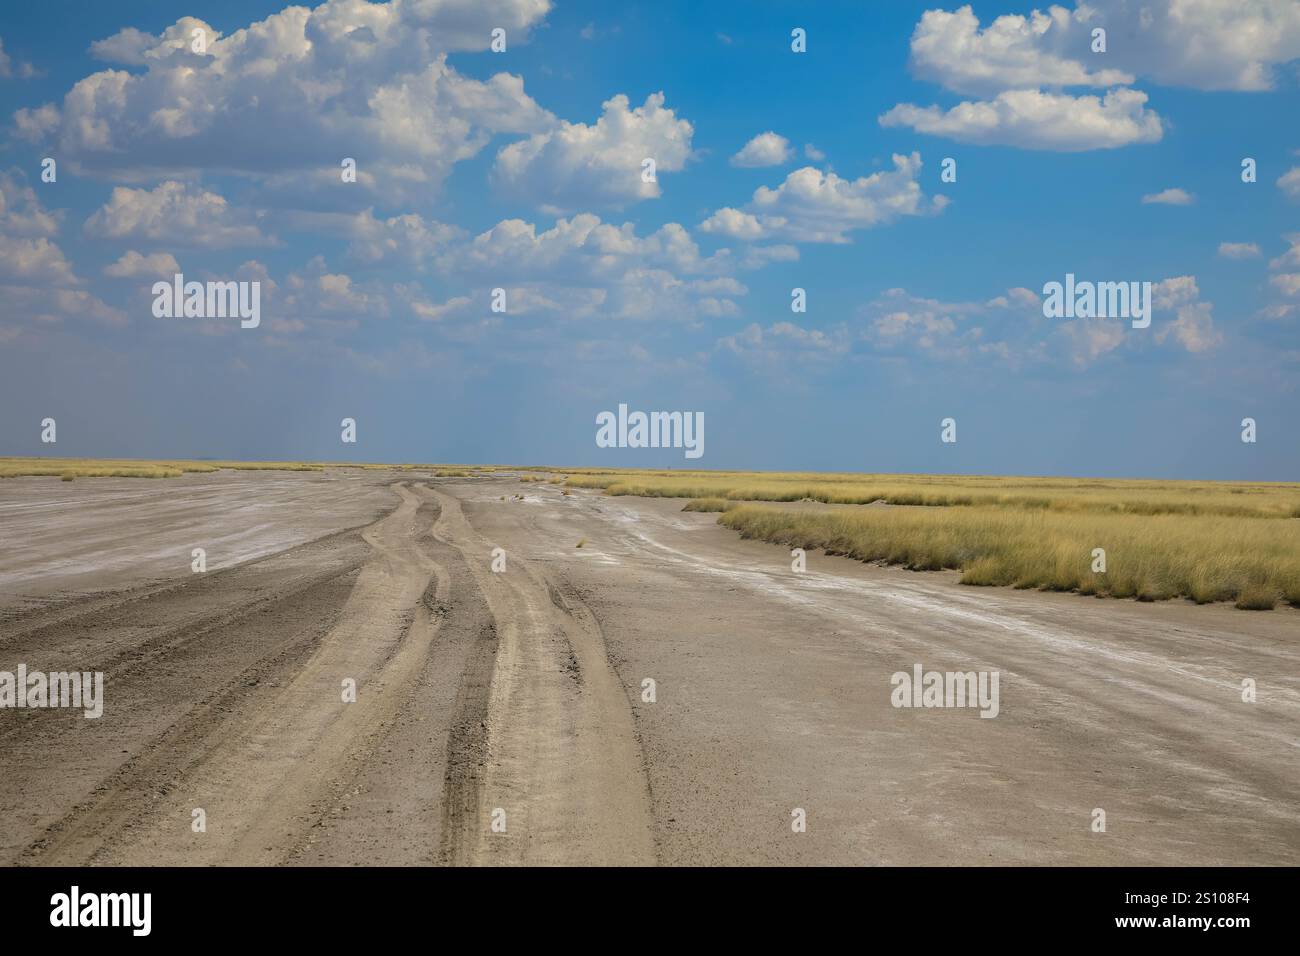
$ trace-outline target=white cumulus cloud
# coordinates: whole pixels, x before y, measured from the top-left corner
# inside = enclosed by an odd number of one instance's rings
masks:
[[[1291,168],[1278,179],[1276,184],[1287,196],[1292,201],[1300,201],[1300,166]]]
[[[880,115],[879,122],[886,127],[908,127],[918,132],[981,145],[1010,145],[1033,149],[1061,151],[1080,151],[1155,142],[1162,138],[1163,130],[1159,115],[1145,107],[1147,95],[1140,91],[1120,87],[1101,96],[1091,95],[1075,96],[1031,90],[1002,91],[991,101],[965,101],[945,111],[937,106],[921,107],[903,103]]]
[[[1065,40],[1074,18],[1069,10],[1053,5],[1046,14],[1035,10],[1027,16],[1001,15],[983,30],[970,6],[964,6],[955,11],[931,10],[924,12],[911,39],[911,68],[918,77],[935,82],[954,92],[977,95],[991,95],[1010,89],[1026,89],[1044,86],[1083,86],[1106,87],[1131,84],[1135,78],[1122,70],[1110,68],[1107,57],[1093,57],[1089,63],[1082,55],[1086,48],[1071,47]]]
[[[56,110],[22,113],[15,121],[31,137],[51,135],[61,158],[76,170],[120,181],[183,177],[215,166],[259,180],[289,174],[311,175],[366,147],[371,160],[355,186],[385,195],[427,197],[435,193],[452,166],[479,153],[497,133],[532,133],[555,121],[524,93],[522,79],[504,72],[481,80],[465,77],[447,63],[448,52],[487,49],[493,27],[505,27],[511,44],[526,42],[529,30],[550,10],[549,0],[407,0],[373,4],[362,0],[328,0],[314,8],[293,5],[225,36],[201,20],[186,16],[156,36],[131,27],[91,46],[95,55],[136,69],[106,69],[84,77],[69,90]],[[194,30],[203,30],[207,44],[197,53],[190,40]]]
[[[921,168],[920,155],[893,155],[893,169],[852,180],[808,166],[792,171],[777,188],[759,187],[744,210],[725,207],[713,213],[699,227],[704,231],[743,241],[782,239],[796,242],[847,243],[851,232],[884,224],[906,215],[919,215],[941,210],[947,201],[942,197],[925,198],[916,178]]]
[[[911,72],[952,92],[981,98],[949,107],[899,104],[879,117],[883,126],[900,126],[969,143],[1067,151],[1107,148],[1158,141],[1164,132],[1160,116],[1145,107],[1146,94],[1132,87],[1144,77],[1163,85],[1246,92],[1273,89],[1283,65],[1300,57],[1300,4],[1292,0],[1150,0],[1077,0],[1073,9],[1054,4],[1043,11],[998,16],[983,28],[969,4],[955,11],[931,10],[922,14],[911,39]],[[1101,95],[1073,95],[1071,88],[1106,89]]]
[[[1192,195],[1180,188],[1169,188],[1159,192],[1144,195],[1141,200],[1142,204],[1158,204],[1182,206],[1189,205],[1194,201]]]
[[[672,319],[739,313],[734,297],[748,293],[744,285],[722,274],[733,268],[727,251],[705,257],[684,227],[672,222],[647,235],[638,237],[631,222],[620,226],[604,223],[594,214],[581,214],[568,219],[559,218],[551,229],[539,231],[535,224],[516,219],[503,221],[468,242],[456,245],[439,258],[438,267],[450,278],[474,283],[480,295],[493,286],[507,289],[508,314],[550,311],[569,317],[650,318]]]
[[[120,186],[114,188],[107,203],[89,217],[84,226],[87,236],[107,239],[165,241],[205,248],[217,248],[268,244],[272,241],[264,236],[251,211],[229,205],[222,196],[194,185],[175,181],[165,181],[152,190]]]
[[[1221,242],[1218,247],[1219,256],[1229,259],[1240,259],[1257,258],[1262,254],[1258,245],[1254,243],[1241,243]]]
[[[553,127],[500,149],[493,171],[496,182],[509,192],[550,209],[566,209],[593,203],[618,207],[661,195],[658,174],[682,170],[691,154],[692,124],[664,106],[663,93],[650,94],[643,105],[630,109],[627,95],[616,95],[604,103],[602,115],[591,125],[562,121]],[[643,162],[648,158],[654,161],[655,179],[648,181],[643,175]]]
[[[769,131],[757,135],[747,142],[741,150],[732,157],[730,161],[733,166],[745,168],[753,168],[780,165],[789,161],[793,155],[793,150],[789,141],[775,132]]]
[[[168,278],[182,271],[176,260],[170,253],[160,252],[144,255],[134,250],[128,250],[115,262],[104,268],[104,274],[116,278],[132,278],[143,277],[157,279]]]
[[[1270,89],[1276,84],[1277,67],[1300,56],[1300,6],[1292,0],[1146,0],[1140,4],[1125,0],[1079,0],[1073,9],[1056,5],[1027,15],[1000,15],[982,30],[969,4],[953,12],[934,10],[923,13],[911,40],[911,67],[916,74],[956,92],[988,96],[1002,90],[1054,86],[1107,87],[1132,84],[1137,77],[1148,77],[1163,85],[1212,90],[1252,91]],[[1099,27],[1107,32],[1106,52],[1094,54],[1092,32]]]

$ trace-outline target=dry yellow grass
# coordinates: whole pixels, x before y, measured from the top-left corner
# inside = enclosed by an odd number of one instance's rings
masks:
[[[890,504],[942,507],[999,507],[1020,510],[1086,511],[1119,514],[1173,514],[1278,517],[1300,517],[1300,485],[1281,483],[1179,482],[1175,481],[957,476],[718,472],[582,471],[573,469],[566,483],[571,487],[598,488],[612,495],[699,498],[720,497],[735,501],[814,501],[837,504],[867,504],[880,501]]]
[[[964,584],[1035,588],[1149,600],[1187,598],[1197,602],[1232,601],[1242,608],[1267,609],[1282,601],[1300,605],[1300,484],[1286,483],[1084,479],[1016,477],[652,471],[570,470],[567,486],[603,489],[607,494],[691,498],[683,510],[724,511],[718,522],[749,537],[918,569],[959,569]],[[740,503],[757,501],[866,505],[877,502],[901,507],[804,509]],[[1106,572],[1093,573],[1093,549],[1106,551]]]
[[[738,502],[716,497],[691,499],[681,510],[691,512],[724,512],[739,506]]]
[[[1020,512],[992,508],[795,510],[744,504],[721,515],[718,522],[748,537],[921,570],[954,569],[962,571],[961,583],[1066,591],[1143,600],[1188,598],[1199,603],[1234,600],[1240,607],[1271,608],[1281,599],[1300,607],[1300,531],[1296,519],[1211,516]],[[1105,572],[1093,572],[1094,548],[1105,550]]]

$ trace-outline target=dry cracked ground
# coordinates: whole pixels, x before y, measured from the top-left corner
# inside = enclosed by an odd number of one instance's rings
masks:
[[[161,481],[12,479],[0,484],[0,669],[103,671],[104,716],[63,709],[0,709],[0,862],[11,864],[1296,864],[1300,857],[1300,615],[960,587],[952,574],[914,573],[810,553],[806,573],[793,573],[786,549],[742,539],[675,501],[611,498],[502,477],[434,480],[420,472],[227,472]],[[1001,711],[893,708],[890,675],[917,665],[940,671],[998,670]],[[207,572],[191,571],[192,548],[206,550]],[[1258,700],[1242,702],[1242,679],[1257,681]],[[1106,811],[1106,832],[1092,831],[1095,808]],[[807,815],[804,833],[791,826],[796,807]],[[344,681],[355,682],[355,702],[344,702]]]

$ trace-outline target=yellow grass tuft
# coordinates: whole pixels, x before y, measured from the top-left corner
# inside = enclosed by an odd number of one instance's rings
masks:
[[[681,509],[685,512],[725,512],[736,506],[739,503],[722,498],[712,497],[706,498],[696,498],[691,500]]]
[[[567,487],[602,489],[606,494],[689,498],[683,510],[725,510],[719,522],[752,537],[918,569],[960,570],[962,584],[1054,590],[1149,601],[1182,597],[1201,603],[1232,601],[1242,608],[1270,608],[1283,601],[1300,608],[1300,485],[1291,483],[973,476],[715,472],[708,471],[568,469]],[[1107,550],[1107,572],[1091,572],[1093,548]],[[783,507],[735,506],[744,502],[791,503]]]
[[[1202,603],[1233,600],[1242,608],[1272,608],[1281,597],[1300,607],[1300,540],[1293,519],[1253,519],[1175,514],[1148,516],[1101,513],[1014,512],[995,508],[803,510],[744,504],[721,515],[718,521],[747,537],[919,570],[958,569],[963,584],[1066,591],[1148,601],[1187,598]],[[1106,572],[1092,572],[1093,549],[1106,550]]]

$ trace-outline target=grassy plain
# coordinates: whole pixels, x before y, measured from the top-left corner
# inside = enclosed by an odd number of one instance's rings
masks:
[[[1143,600],[1185,598],[1201,603],[1228,601],[1243,609],[1269,609],[1284,601],[1300,608],[1300,484],[1121,479],[818,473],[782,473],[526,467],[340,463],[0,458],[0,478],[16,476],[168,478],[223,469],[318,471],[328,467],[430,471],[436,477],[470,477],[504,471],[520,474],[523,481],[602,490],[604,494],[688,498],[684,511],[720,512],[719,523],[751,538],[909,568],[958,570],[963,584],[1056,590]],[[776,507],[761,503],[805,503],[808,507]]]
[[[567,486],[603,489],[606,494],[689,498],[684,510],[722,512],[718,522],[751,538],[916,569],[954,569],[962,572],[961,583],[1064,591],[1143,600],[1185,598],[1201,603],[1231,601],[1242,609],[1270,609],[1283,601],[1300,607],[1300,484],[1282,483],[962,476],[650,471],[618,472],[570,469]],[[764,506],[763,501],[894,507],[797,508]]]

